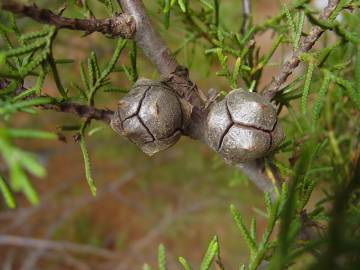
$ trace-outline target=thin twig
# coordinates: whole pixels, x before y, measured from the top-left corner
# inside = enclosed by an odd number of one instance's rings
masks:
[[[0,235],[0,245],[13,246],[26,247],[38,249],[47,249],[59,251],[68,251],[77,253],[88,254],[105,258],[106,259],[113,259],[118,255],[110,250],[103,249],[88,245],[71,243],[72,242],[61,241],[57,241],[38,239],[26,237],[11,235]]]
[[[132,16],[135,20],[136,27],[135,38],[138,46],[141,47],[144,53],[149,60],[155,65],[161,75],[169,75],[175,71],[178,65],[176,61],[171,52],[163,40],[153,26],[147,14],[144,6],[141,0],[119,0],[118,1],[121,6],[123,11]]]
[[[40,23],[53,25],[60,29],[61,28],[65,28],[75,30],[86,31],[87,33],[100,32],[104,34],[108,34],[114,37],[119,36],[125,38],[132,38],[135,31],[135,23],[133,17],[125,13],[119,14],[111,18],[101,19],[89,18],[91,19],[84,19],[68,18],[55,14],[51,10],[38,8],[35,4],[31,5],[27,5],[21,4],[15,1],[3,1],[1,8],[16,14],[29,17],[36,21],[40,22]]]
[[[292,56],[286,61],[279,72],[279,74],[273,78],[271,82],[266,88],[263,94],[269,99],[273,99],[280,90],[282,85],[286,82],[287,79],[292,73],[300,63],[300,58],[301,54],[307,52],[314,46],[315,42],[319,39],[326,29],[322,28],[319,26],[314,26],[311,30],[309,35],[303,39],[298,50],[293,52]],[[320,20],[325,20],[329,18],[332,13],[336,8],[340,1],[338,0],[329,0],[327,5],[320,16]]]
[[[102,121],[109,123],[111,118],[114,113],[112,110],[106,109],[99,109],[92,106],[85,105],[67,101],[61,101],[59,102],[53,99],[53,103],[49,104],[39,105],[37,107],[44,110],[51,110],[59,112],[69,113],[74,114],[82,118],[91,120],[92,119]],[[7,86],[8,82],[7,80],[0,80],[0,91]],[[23,87],[19,87],[19,88],[15,90],[15,94],[18,95],[23,92],[29,89]],[[31,99],[39,96],[32,95],[25,98],[26,100]],[[50,97],[45,95],[40,96],[43,97]]]
[[[251,8],[252,10],[251,0],[242,0],[242,13],[243,19],[242,17],[241,33],[244,34],[245,34],[251,24]]]
[[[261,160],[256,160],[251,162],[243,163],[236,164],[236,167],[240,169],[260,190],[264,192],[268,192],[273,200],[275,200],[277,196],[276,189],[280,187],[276,185],[278,184],[276,183],[272,183],[271,179],[268,177],[264,171],[263,164],[265,163]]]
[[[70,102],[59,102],[61,103],[52,104],[48,104],[39,106],[39,108],[46,110],[53,110],[53,111],[69,113],[74,114],[82,118],[91,119],[102,121],[109,123],[112,116],[114,112],[110,110],[106,109],[99,109],[94,107],[76,103]]]

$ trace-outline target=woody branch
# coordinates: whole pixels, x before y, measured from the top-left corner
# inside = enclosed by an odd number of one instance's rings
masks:
[[[96,18],[85,19],[69,18],[58,15],[47,9],[41,9],[34,4],[30,5],[26,5],[13,1],[5,0],[0,7],[4,10],[20,15],[29,17],[38,22],[45,24],[53,25],[60,29],[63,28],[74,30],[86,31],[87,33],[98,32],[116,37],[131,38],[135,31],[135,26],[133,18],[129,15],[125,13],[118,14],[110,18],[102,19],[94,19]]]

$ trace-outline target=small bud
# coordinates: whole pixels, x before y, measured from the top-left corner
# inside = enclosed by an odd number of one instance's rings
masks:
[[[284,138],[284,134],[277,117],[276,111],[272,104],[259,94],[245,91],[241,89],[232,90],[223,100],[214,104],[211,108],[207,118],[206,129],[206,136],[208,144],[216,151],[220,153],[227,162],[231,163],[244,162],[265,156],[282,142]]]
[[[118,102],[118,109],[111,121],[111,127],[118,133],[127,137],[132,142],[141,148],[142,151],[149,155],[152,155],[171,146],[177,142],[181,135],[182,119],[182,113],[180,103],[174,91],[162,83],[146,79],[139,79],[128,94]]]

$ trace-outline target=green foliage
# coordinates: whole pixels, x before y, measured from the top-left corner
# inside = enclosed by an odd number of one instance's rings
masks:
[[[178,258],[180,259],[178,259],[184,270],[192,270],[192,268],[188,262],[187,262],[185,258],[181,257]]]
[[[16,206],[15,200],[10,190],[2,176],[0,176],[0,189],[3,196],[5,200],[6,205],[10,208],[15,208]]]
[[[83,63],[80,64],[80,71],[81,77],[85,90],[80,88],[81,87],[76,87],[86,99],[88,104],[92,106],[94,105],[95,96],[98,91],[102,89],[109,89],[109,84],[108,77],[114,70],[116,64],[120,56],[120,55],[126,44],[126,40],[119,39],[112,57],[107,65],[101,70],[100,70],[95,53],[93,51],[90,56],[87,60],[88,65],[88,72],[86,75]]]
[[[86,125],[86,123],[84,123],[80,131],[79,136],[80,137],[79,140],[80,148],[82,152],[83,156],[85,171],[85,175],[92,194],[94,197],[96,194],[96,189],[95,182],[92,176],[91,165],[89,154],[85,140],[85,136],[84,133]]]
[[[158,258],[159,270],[165,270],[167,269],[166,264],[166,254],[165,247],[161,244],[158,249]]]
[[[40,178],[44,177],[46,173],[45,168],[40,164],[35,155],[21,149],[13,144],[13,140],[18,138],[29,139],[51,139],[49,140],[57,139],[57,135],[49,132],[34,130],[17,129],[7,128],[0,128],[0,153],[7,166],[9,169],[9,186],[3,177],[0,176],[0,180],[1,190],[4,195],[7,205],[11,208],[15,207],[15,201],[12,195],[12,192],[23,192],[26,197],[32,204],[39,204],[39,197],[26,173],[27,172],[30,174]]]
[[[205,254],[200,265],[200,270],[208,270],[210,267],[213,261],[215,256],[218,254],[219,250],[219,246],[217,237],[215,236],[211,241]]]
[[[121,53],[126,45],[126,41],[119,39],[111,59],[102,69],[99,64],[96,55],[93,51],[87,61],[87,71],[85,72],[83,63],[80,67],[80,73],[85,89],[80,88],[76,82],[71,84],[78,93],[70,93],[68,87],[64,86],[58,70],[59,65],[73,63],[73,59],[55,59],[53,52],[53,47],[57,37],[57,28],[44,25],[40,30],[21,34],[11,13],[4,13],[10,23],[6,24],[0,22],[0,35],[6,46],[0,48],[0,83],[5,85],[0,91],[0,115],[8,123],[16,112],[23,112],[31,114],[37,114],[35,108],[42,105],[59,104],[64,101],[78,100],[78,96],[83,97],[88,105],[94,106],[96,95],[101,89],[105,92],[116,91],[125,92],[124,90],[112,86],[108,77],[111,73],[116,71],[116,65]],[[13,145],[12,138],[28,139],[32,138],[41,139],[56,139],[57,135],[48,132],[13,129],[6,124],[6,128],[1,128],[1,136],[8,138],[1,143],[1,151],[7,155],[22,155],[18,164],[15,158],[5,158],[10,169],[10,180],[16,185],[10,185],[14,190],[23,192],[29,201],[36,204],[39,200],[36,192],[26,174],[24,168],[39,177],[44,176],[45,171],[30,154]],[[93,195],[97,192],[91,172],[91,165],[85,139],[85,131],[90,122],[86,121],[76,130],[79,135],[79,143],[84,159],[85,175]],[[43,84],[51,73],[60,97],[51,97],[43,94]],[[131,63],[130,78],[134,82],[138,78],[136,62],[136,46],[134,42],[130,52]],[[27,89],[23,88],[24,80],[30,77],[35,77],[35,82],[33,86]],[[112,1],[101,1],[112,15],[115,11]],[[83,13],[88,15],[93,13],[86,4],[80,6]]]

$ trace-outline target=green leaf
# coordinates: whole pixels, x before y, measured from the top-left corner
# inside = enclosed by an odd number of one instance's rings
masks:
[[[308,66],[308,69],[306,75],[303,91],[302,95],[301,106],[303,114],[307,115],[307,106],[308,98],[310,90],[310,86],[314,69],[315,68],[315,64],[311,61]]]
[[[93,196],[96,196],[96,189],[95,182],[92,176],[90,159],[87,147],[84,136],[84,134],[80,134],[80,138],[79,142],[80,146],[83,156],[85,171],[85,175],[91,192]]]
[[[305,17],[305,13],[304,11],[300,11],[299,16],[299,18],[296,33],[294,43],[295,46],[293,47],[296,49],[300,48],[299,47],[302,31],[304,25]]]
[[[336,76],[333,74],[332,73],[332,78],[336,83],[344,88],[347,92],[349,96],[352,100],[356,106],[359,111],[360,109],[360,95],[354,88],[352,82],[343,78]]]
[[[20,72],[21,76],[24,77],[33,72],[35,68],[36,68],[46,60],[47,60],[48,56],[48,52],[47,51],[43,51],[39,54],[31,61],[25,66],[21,67]]]
[[[282,41],[284,37],[284,35],[279,35],[276,39],[274,43],[273,43],[271,48],[268,54],[265,55],[259,65],[259,68],[262,68],[266,66],[278,48]]]
[[[99,77],[100,79],[100,72],[101,74],[100,69],[98,63],[98,61],[95,53],[93,52],[91,52],[91,56],[90,57],[92,66],[93,66],[95,74],[95,79],[96,81]]]
[[[92,87],[95,83],[96,79],[95,68],[91,59],[91,58],[86,59],[88,60],[88,74],[89,82],[91,86]]]
[[[128,93],[129,91],[129,90],[125,88],[113,87],[107,87],[102,91],[107,92],[113,92],[124,93]]]
[[[0,107],[0,115],[11,113],[16,111],[19,110],[30,107],[42,105],[54,103],[54,99],[49,97],[37,97],[39,98],[35,98],[28,100],[20,101],[16,103],[12,104],[6,104],[2,107]]]
[[[253,238],[256,243],[256,240],[256,219],[254,216],[251,221],[250,232],[251,237]]]
[[[90,82],[87,76],[86,75],[84,67],[84,64],[82,63],[80,63],[80,73],[83,84],[87,92],[90,92]]]
[[[35,84],[34,89],[37,95],[41,95],[43,84],[44,84],[47,73],[47,71],[43,64],[41,67],[41,68],[39,76],[38,76]]]
[[[237,88],[237,82],[240,71],[241,66],[242,62],[241,58],[239,56],[236,60],[234,67],[234,68],[232,76],[232,82],[231,86],[233,89]]]
[[[97,81],[102,81],[111,73],[117,62],[119,58],[122,51],[126,45],[127,42],[128,41],[119,39],[117,43],[115,51],[109,63],[103,71],[99,80]]]
[[[313,105],[312,120],[312,127],[314,131],[316,127],[316,124],[320,116],[320,112],[322,108],[325,101],[326,94],[328,90],[329,86],[331,82],[331,77],[329,73],[330,72],[325,71],[324,74],[324,78],[322,83],[318,94],[315,100]]]
[[[0,190],[5,200],[6,205],[10,208],[13,209],[17,206],[16,205],[15,199],[12,194],[4,179],[3,179],[1,175],[0,176]]]
[[[152,270],[152,269],[148,264],[144,264],[143,266],[143,270]]]
[[[23,192],[26,197],[31,203],[35,205],[39,204],[39,197],[37,193],[31,184],[27,176],[18,163],[13,163],[11,167],[10,168],[10,176],[14,184],[14,188]]]
[[[160,244],[158,248],[158,258],[159,270],[165,270],[167,269],[166,264],[166,252],[165,248],[163,244]]]
[[[218,241],[217,236],[214,236],[214,237],[209,244],[208,248],[204,256],[200,265],[200,270],[207,270],[209,269],[214,258],[218,253],[219,249]]]
[[[20,40],[25,41],[27,41],[33,39],[42,38],[48,35],[49,33],[49,28],[45,27],[45,28],[39,31],[27,33],[20,36]]]
[[[356,57],[355,68],[355,80],[356,90],[359,96],[360,94],[360,44],[357,49]]]
[[[13,49],[10,50],[5,52],[5,56],[8,58],[13,57],[17,57],[34,51],[42,47],[46,44],[46,42],[45,40],[41,40],[28,45],[26,45]]]
[[[252,254],[256,252],[257,248],[256,242],[252,238],[250,233],[246,227],[243,221],[243,219],[239,212],[234,205],[230,205],[230,208],[233,218],[235,221],[240,231]]]
[[[132,42],[131,50],[130,51],[129,56],[130,58],[132,71],[131,72],[131,79],[134,83],[138,78],[137,63],[137,47],[136,42]]]
[[[62,81],[59,73],[57,67],[57,65],[54,58],[51,47],[52,45],[52,36],[49,36],[49,44],[48,55],[47,59],[50,65],[50,66],[53,76],[54,81],[58,90],[58,91],[64,99],[67,99],[67,92],[62,83]],[[56,31],[54,29],[53,31],[53,35],[55,35]]]
[[[17,138],[36,139],[44,139],[53,140],[58,139],[58,135],[54,133],[36,130],[28,129],[6,129],[0,128],[0,133],[4,133],[8,136],[13,138]]]
[[[163,22],[165,29],[168,29],[169,28],[170,18],[170,10],[171,6],[170,4],[170,0],[163,0]]]
[[[96,127],[92,129],[88,132],[88,136],[91,136],[100,131],[104,129],[104,127],[98,126],[100,127]]]
[[[178,0],[178,5],[179,5],[181,10],[182,10],[183,13],[186,13],[187,11],[187,2],[184,1],[186,0]]]
[[[178,258],[178,259],[184,270],[192,270],[192,268],[185,258],[181,257]]]
[[[267,211],[268,216],[270,216],[271,211],[272,207],[272,201],[271,196],[269,192],[265,192],[264,196],[265,204]]]
[[[44,167],[37,161],[36,156],[30,153],[25,152],[20,150],[18,150],[19,156],[19,162],[22,166],[24,168],[29,172],[34,175],[41,178],[42,176],[43,178],[46,174],[46,171]]]
[[[207,0],[201,0],[199,1],[203,4],[208,8],[212,10],[214,10],[214,6]]]
[[[292,40],[294,48],[297,48],[296,37],[296,29],[294,21],[288,8],[285,4],[283,6],[284,10],[287,20],[288,25],[292,38]]]
[[[293,242],[291,237],[293,232],[291,229],[295,227],[291,226],[295,224],[291,222],[293,221],[298,217],[296,209],[296,205],[298,197],[298,188],[304,179],[308,172],[310,166],[311,160],[311,156],[313,156],[314,151],[317,151],[314,143],[315,142],[311,141],[304,145],[303,150],[298,161],[295,166],[295,170],[294,175],[290,183],[289,192],[287,198],[283,197],[283,194],[281,194],[281,199],[286,201],[281,214],[281,219],[280,230],[278,240],[279,244],[278,251],[272,259],[270,263],[270,269],[284,269],[286,262],[287,255],[292,248],[295,243]]]

